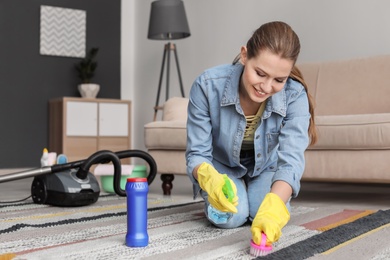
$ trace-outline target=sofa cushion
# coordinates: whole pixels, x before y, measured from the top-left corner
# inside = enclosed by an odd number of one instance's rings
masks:
[[[307,78],[308,87],[315,100],[316,106],[316,115],[347,115],[358,114],[389,113],[389,104],[390,89],[389,85],[390,79],[390,55],[382,55],[380,56],[338,61],[323,62],[298,65],[305,79]]]
[[[319,138],[317,143],[308,149],[342,149],[359,150],[390,149],[390,113],[380,113],[378,114],[344,115],[320,116],[316,116],[316,123],[319,134]]]
[[[189,100],[188,98],[176,97],[172,97],[165,102],[163,106],[163,116],[162,120],[165,121],[174,121],[178,120],[187,121],[187,108]]]
[[[187,110],[189,99],[181,97],[172,97],[165,102],[163,106],[163,116],[162,121],[156,121],[148,123],[144,127],[144,135],[145,145],[148,150],[154,149],[171,150],[186,150],[186,132]]]
[[[152,149],[173,150],[186,150],[186,121],[177,121],[157,121],[148,123],[144,127],[144,135],[145,145],[148,150]]]

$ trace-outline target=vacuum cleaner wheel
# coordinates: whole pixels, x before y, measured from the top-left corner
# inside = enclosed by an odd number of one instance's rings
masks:
[[[45,183],[41,178],[35,177],[32,184],[31,189],[32,198],[34,202],[34,203],[41,204],[45,204],[45,203],[47,199],[47,192]]]

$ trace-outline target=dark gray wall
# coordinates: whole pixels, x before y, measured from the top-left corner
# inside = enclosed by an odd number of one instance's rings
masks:
[[[0,0],[0,168],[39,167],[42,149],[48,146],[48,101],[52,98],[67,96],[80,96],[77,89],[78,79],[73,66],[81,59],[75,58],[39,55],[40,25],[40,6],[44,5],[85,10],[87,17],[87,39],[86,43],[87,51],[92,47],[99,47],[99,52],[97,57],[98,67],[93,81],[102,85],[97,98],[120,98],[120,0],[26,0]]]

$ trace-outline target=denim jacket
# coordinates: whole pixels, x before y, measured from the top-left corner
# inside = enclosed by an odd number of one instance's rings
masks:
[[[293,189],[292,197],[297,197],[300,187],[300,180],[303,174],[305,162],[304,153],[309,143],[308,129],[310,119],[309,106],[307,94],[302,84],[289,78],[281,91],[275,94],[268,99],[264,112],[254,135],[254,146],[255,152],[253,172],[247,172],[246,168],[240,164],[240,151],[246,125],[246,120],[240,102],[238,91],[240,78],[244,68],[242,64],[222,65],[207,70],[195,80],[190,91],[187,125],[187,148],[186,153],[187,173],[193,184],[195,198],[200,190],[199,184],[192,174],[194,168],[204,162],[209,163],[215,167],[217,171],[240,178],[247,174],[251,177],[257,176],[263,172],[274,172],[272,183],[278,180],[286,181]]]

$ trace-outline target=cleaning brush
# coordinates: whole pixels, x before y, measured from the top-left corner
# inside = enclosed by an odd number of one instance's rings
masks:
[[[272,250],[272,244],[271,246],[267,246],[266,244],[267,238],[265,234],[263,232],[262,234],[262,238],[260,244],[261,245],[256,244],[253,240],[251,240],[250,247],[250,255],[254,257],[265,256],[271,252]]]

